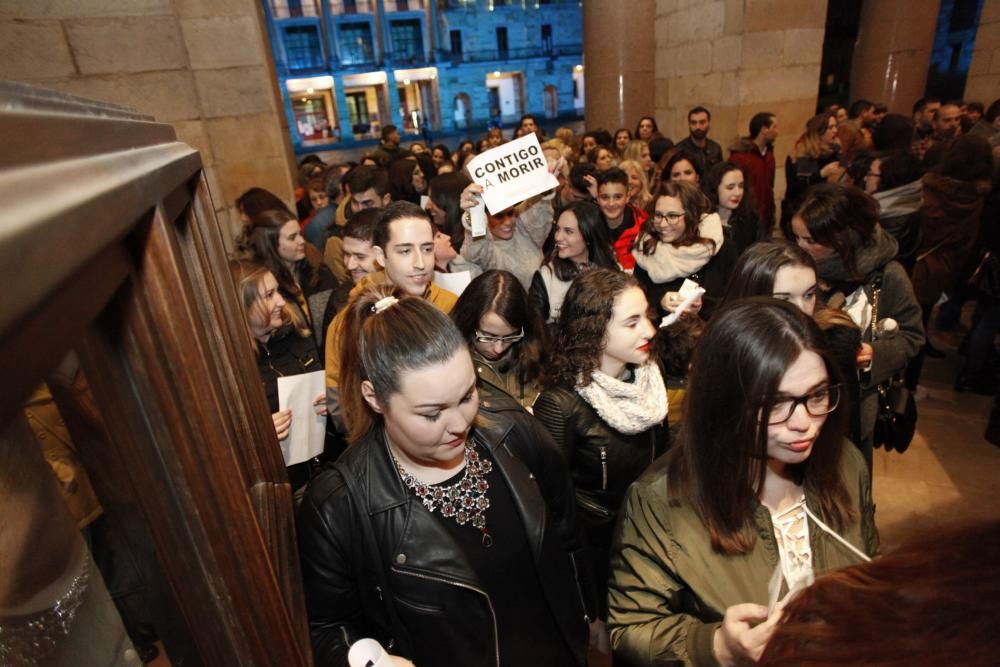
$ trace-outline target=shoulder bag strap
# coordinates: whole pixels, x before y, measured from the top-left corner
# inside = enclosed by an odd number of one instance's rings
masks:
[[[879,270],[875,275],[872,282],[872,309],[870,326],[871,328],[871,340],[875,341],[877,337],[877,331],[876,326],[878,319],[878,315],[880,295],[883,278],[883,271]]]

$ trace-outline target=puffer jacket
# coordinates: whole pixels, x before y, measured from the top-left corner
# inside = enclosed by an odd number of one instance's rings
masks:
[[[361,498],[353,497],[336,467],[327,470],[311,482],[298,512],[297,524],[302,572],[316,665],[347,666],[347,649],[357,638],[374,637],[386,647],[424,667],[436,665],[501,665],[492,600],[445,526],[406,489],[388,451],[382,427],[377,427],[340,457],[361,490]],[[510,572],[509,577],[536,576],[562,635],[552,641],[565,641],[580,666],[585,664],[589,616],[594,613],[593,582],[586,579],[587,566],[582,553],[571,490],[563,461],[545,431],[513,400],[501,398],[482,402],[473,437],[486,448],[504,478],[522,520],[536,567],[536,573]],[[361,516],[371,522],[379,554],[367,554]],[[390,590],[382,590],[375,567],[383,568]]]
[[[671,497],[667,484],[666,468],[670,457],[663,457],[628,491],[612,553],[608,623],[614,655],[633,667],[673,664],[717,667],[712,646],[713,638],[728,607],[742,603],[768,604],[768,584],[780,562],[769,511],[759,503],[753,512],[758,535],[753,549],[744,555],[730,556],[713,551],[709,534],[695,506]],[[853,508],[859,512],[859,518],[839,534],[848,542],[870,556],[878,550],[870,481],[865,461],[855,447],[844,440],[840,471]],[[856,563],[861,559],[809,520],[809,538],[814,572],[819,574]],[[830,518],[823,513],[818,498],[807,492],[805,501],[811,512],[830,525]]]

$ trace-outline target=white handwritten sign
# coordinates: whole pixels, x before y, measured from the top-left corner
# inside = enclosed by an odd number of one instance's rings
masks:
[[[530,134],[482,153],[471,160],[467,167],[472,180],[483,187],[483,199],[490,212],[495,214],[534,196],[558,187],[558,180],[549,170],[536,135]]]

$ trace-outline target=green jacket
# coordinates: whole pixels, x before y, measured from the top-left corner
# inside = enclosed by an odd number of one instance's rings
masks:
[[[713,551],[710,536],[693,505],[668,498],[666,471],[667,457],[663,457],[632,485],[626,497],[611,556],[608,624],[614,654],[635,667],[675,664],[717,666],[712,647],[713,637],[728,607],[741,603],[768,604],[768,584],[779,562],[769,511],[762,505],[757,505],[754,516],[759,535],[751,552],[733,557]],[[869,475],[861,453],[845,440],[840,468],[853,507],[859,511],[859,519],[840,533],[848,542],[871,556],[878,548]],[[810,520],[809,533],[814,572],[818,574],[857,563],[860,559]],[[830,526],[830,520],[822,512],[816,498],[807,493],[806,502],[810,510]]]
[[[472,355],[478,378],[480,395],[486,397],[492,396],[499,392],[507,395],[513,398],[524,407],[530,409],[534,404],[541,390],[537,382],[531,382],[525,385],[520,382],[517,376],[516,368],[505,360],[493,361],[487,360],[473,348]]]

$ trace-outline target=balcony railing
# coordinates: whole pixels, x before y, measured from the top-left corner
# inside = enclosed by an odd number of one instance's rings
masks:
[[[511,49],[494,49],[467,51],[457,54],[447,50],[438,50],[437,55],[439,62],[449,62],[453,64],[511,60],[532,58],[555,57],[567,55],[577,55],[582,54],[582,44],[574,44],[572,45],[555,45],[550,48],[534,47]]]
[[[373,14],[372,2],[369,0],[330,0],[329,4],[331,14],[335,16],[361,14]]]

